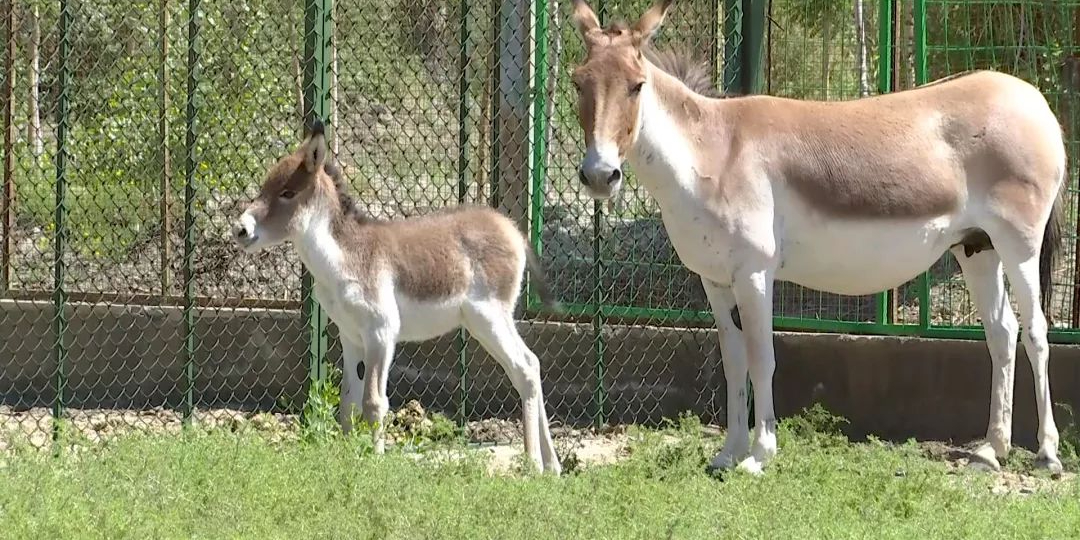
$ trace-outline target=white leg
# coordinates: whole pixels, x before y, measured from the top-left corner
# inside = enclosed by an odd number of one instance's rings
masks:
[[[768,270],[760,270],[741,275],[736,275],[733,287],[741,319],[748,362],[748,368],[753,390],[755,413],[755,429],[749,456],[739,464],[738,468],[757,474],[762,472],[763,468],[777,453],[776,430],[772,385],[775,366],[772,326],[772,302],[773,280],[772,272]]]
[[[538,394],[539,422],[539,440],[543,463],[545,472],[552,472],[557,476],[561,474],[561,466],[554,445],[550,430],[550,422],[546,410],[541,381],[541,388]],[[542,381],[540,374],[540,364],[539,360],[516,331],[515,325],[515,333],[520,347],[525,353],[531,369],[536,369],[537,377]]]
[[[1039,448],[1035,465],[1048,469],[1053,473],[1060,473],[1063,469],[1057,454],[1059,435],[1053,416],[1048,374],[1049,348],[1047,337],[1048,328],[1046,319],[1040,305],[1039,274],[1039,262],[1036,250],[1015,245],[1011,242],[999,242],[998,238],[991,236],[1004,263],[1006,273],[1015,292],[1020,314],[1022,330],[1021,339],[1027,353],[1033,374],[1039,421],[1038,437]]]
[[[1011,446],[1013,395],[1016,345],[1019,326],[1006,294],[1001,259],[996,250],[988,250],[966,256],[962,247],[951,250],[961,267],[965,281],[973,299],[985,330],[986,340],[992,363],[991,397],[989,407],[989,420],[985,443],[974,452],[973,463],[980,463],[998,471],[1001,461],[1007,457]]]
[[[465,324],[468,330],[503,367],[522,400],[522,416],[526,453],[539,470],[544,470],[542,453],[540,447],[540,430],[539,426],[541,397],[542,392],[538,365],[534,368],[522,348],[514,326],[512,317],[506,308],[494,302],[472,304],[464,308]]]
[[[731,286],[723,286],[702,277],[702,283],[713,312],[717,328],[727,391],[727,432],[722,450],[710,461],[709,471],[732,468],[748,454],[750,449],[750,436],[748,423],[747,382],[747,365],[746,350],[742,333],[735,324],[731,313],[735,306],[735,299]]]
[[[361,343],[342,334],[341,339],[343,356],[342,375],[340,389],[340,396],[339,421],[344,433],[348,434],[352,430],[354,417],[362,415],[362,405],[364,401],[365,390],[363,379],[358,373],[365,351]]]
[[[365,340],[365,376],[363,382],[365,389],[362,400],[363,418],[369,424],[375,427],[373,437],[376,453],[381,454],[385,449],[385,428],[383,421],[389,409],[389,401],[387,395],[387,388],[389,372],[394,353],[396,342],[396,332],[388,328],[382,328],[370,334]]]

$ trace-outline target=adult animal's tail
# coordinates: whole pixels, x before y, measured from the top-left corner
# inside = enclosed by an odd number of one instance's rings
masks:
[[[1067,191],[1068,173],[1067,157],[1062,169],[1061,183],[1048,220],[1045,227],[1041,248],[1039,265],[1040,273],[1041,306],[1048,321],[1052,324],[1050,310],[1052,291],[1052,271],[1060,253],[1061,242],[1063,237],[1065,216],[1063,212],[1064,198]]]

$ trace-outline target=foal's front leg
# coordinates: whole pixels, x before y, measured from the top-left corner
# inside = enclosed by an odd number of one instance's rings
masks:
[[[753,391],[755,414],[755,431],[749,456],[737,467],[756,474],[761,473],[765,464],[773,458],[777,452],[776,429],[772,385],[775,368],[772,321],[773,272],[767,268],[735,275],[733,288],[740,315]]]
[[[383,453],[385,449],[385,430],[384,421],[389,408],[387,389],[389,372],[395,349],[397,331],[388,325],[378,325],[365,336],[365,376],[363,382],[364,390],[362,401],[363,417],[365,422],[374,427],[373,439],[376,453]]]
[[[707,470],[711,471],[732,468],[748,454],[750,449],[750,436],[748,424],[748,411],[746,391],[747,367],[746,349],[742,333],[733,319],[732,312],[736,305],[732,288],[728,285],[723,285],[702,277],[702,284],[712,309],[719,336],[721,359],[726,381],[727,395],[727,431],[722,449],[711,461]]]
[[[347,434],[352,431],[354,418],[362,414],[362,409],[365,393],[363,378],[359,373],[360,364],[364,361],[364,348],[361,340],[355,336],[349,336],[342,332],[341,339],[343,356],[342,375],[340,389],[339,421],[343,432]]]

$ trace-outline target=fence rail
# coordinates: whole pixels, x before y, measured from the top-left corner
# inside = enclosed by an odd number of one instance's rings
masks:
[[[604,423],[615,412],[655,420],[671,391],[639,389],[672,376],[664,361],[689,338],[705,358],[699,395],[678,397],[682,404],[712,418],[722,406],[708,363],[715,361],[709,308],[699,281],[681,265],[662,227],[658,208],[630,174],[623,198],[608,207],[577,193],[575,164],[582,150],[567,73],[584,54],[564,3],[535,0],[444,0],[372,2],[361,0],[145,0],[127,3],[80,0],[3,0],[3,222],[0,329],[0,404],[15,409],[50,407],[39,425],[48,432],[49,417],[71,417],[69,406],[169,407],[189,421],[201,410],[252,405],[295,411],[310,381],[323,379],[340,355],[334,328],[312,297],[310,277],[285,247],[257,257],[241,255],[228,244],[228,221],[259,182],[266,166],[297,143],[304,124],[316,116],[328,121],[334,153],[369,214],[399,218],[458,203],[498,206],[527,230],[577,331],[538,333],[533,347],[541,356],[567,358],[548,387],[575,390],[550,403],[560,419]],[[689,48],[710,67],[714,82],[725,89],[816,99],[842,99],[902,89],[964,69],[994,67],[1037,83],[1060,115],[1072,157],[1080,150],[1080,1],[898,0],[820,2],[711,0],[676,2],[656,46]],[[830,295],[787,284],[778,285],[774,305],[777,328],[973,339],[983,336],[956,263],[948,253],[925,274],[897,289],[859,298]],[[449,339],[402,349],[394,371],[396,398],[413,397],[467,420],[513,414],[512,389],[463,331]],[[1070,159],[1067,256],[1054,273],[1051,341],[1080,343],[1080,289],[1077,285],[1077,160]],[[682,328],[647,347],[611,341],[611,325]],[[648,0],[593,0],[604,20],[636,18]],[[540,327],[537,296],[529,290],[520,314],[522,325]],[[164,324],[138,308],[178,310],[179,324]],[[244,370],[279,380],[273,385],[250,381]],[[120,309],[95,316],[94,305]],[[97,368],[111,381],[86,377]],[[618,390],[634,383],[638,394]]]

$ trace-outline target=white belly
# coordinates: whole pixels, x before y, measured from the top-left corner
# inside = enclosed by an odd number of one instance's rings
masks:
[[[456,329],[461,323],[461,298],[454,298],[441,302],[419,302],[401,295],[396,295],[394,306],[384,306],[388,316],[396,317],[398,328],[397,342],[420,341],[434,338]],[[315,298],[327,313],[329,319],[337,325],[340,332],[352,335],[361,340],[365,333],[369,331],[374,314],[374,306],[357,294],[358,287],[347,285],[343,286],[340,294],[333,294],[329,288],[316,285]]]
[[[960,236],[952,215],[932,219],[878,220],[841,220],[820,218],[805,214],[788,215],[780,221],[779,248],[780,265],[776,278],[821,291],[849,295],[873,294],[901,285],[929,268]]]
[[[721,283],[730,282],[734,268],[747,256],[747,250],[774,251],[778,261],[776,279],[791,282],[820,291],[848,295],[872,294],[901,285],[929,268],[961,235],[960,230],[970,226],[964,216],[943,216],[931,219],[876,220],[844,220],[825,217],[802,208],[777,207],[771,232],[768,223],[763,224],[761,238],[739,239],[740,235],[749,234],[745,227],[721,216],[711,215],[704,209],[687,205],[679,210],[664,208],[663,219],[665,228],[680,259],[687,268],[702,276]]]

